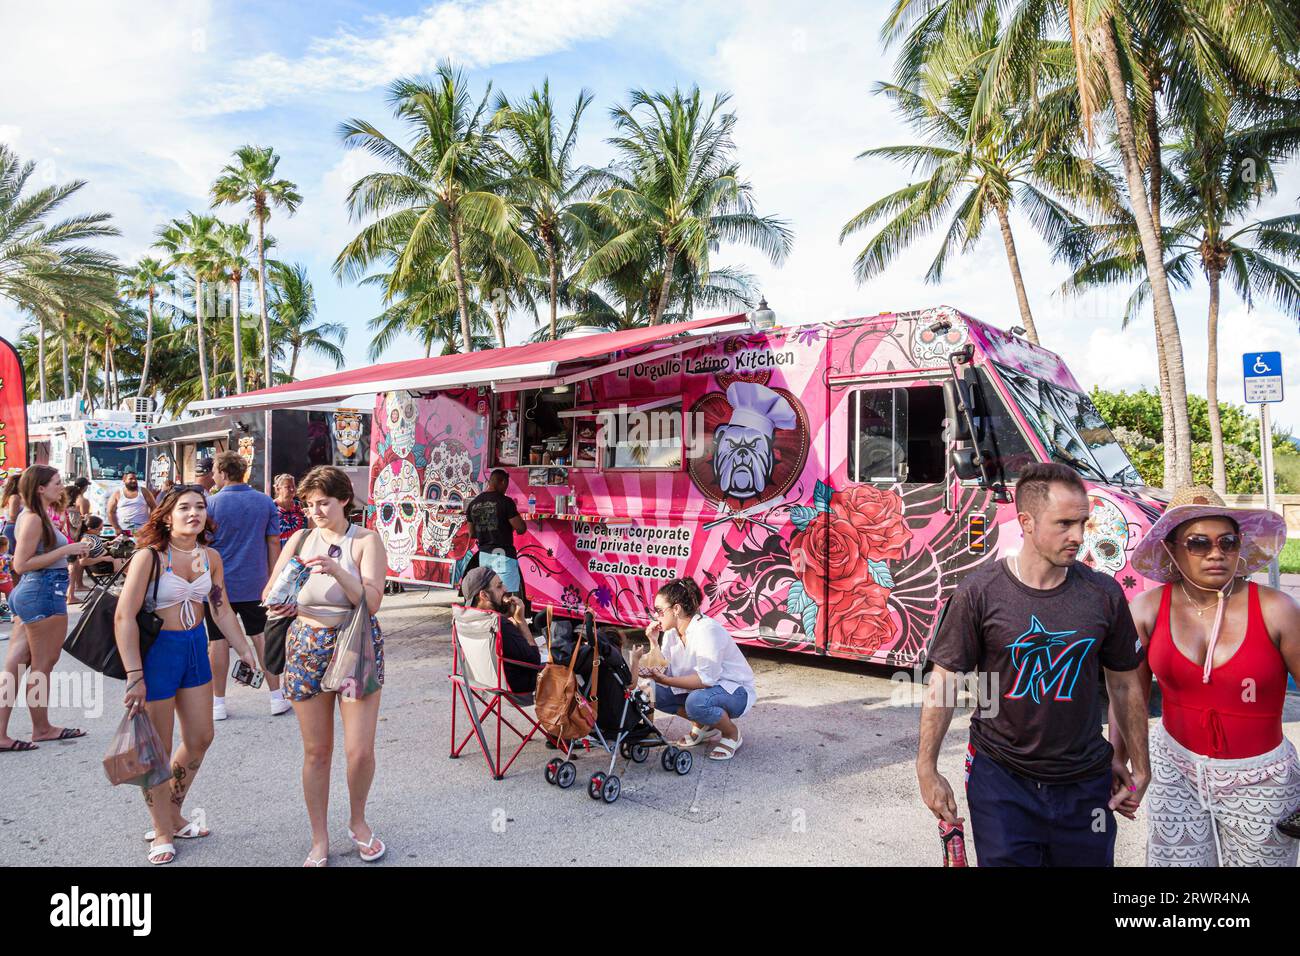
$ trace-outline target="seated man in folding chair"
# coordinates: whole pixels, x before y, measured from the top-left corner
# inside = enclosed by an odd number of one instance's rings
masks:
[[[518,597],[508,593],[500,576],[491,568],[477,567],[464,574],[460,585],[465,607],[494,612],[502,616],[501,627],[502,657],[509,662],[502,664],[508,686],[513,693],[523,695],[532,694],[535,690],[541,658],[539,649],[526,621],[524,602]],[[533,665],[528,667],[510,661]]]

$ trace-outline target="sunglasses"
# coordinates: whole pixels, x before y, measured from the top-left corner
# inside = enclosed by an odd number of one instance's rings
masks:
[[[174,486],[168,490],[164,498],[169,498],[186,493],[197,493],[202,495],[206,495],[206,491],[202,486],[195,484],[180,484]]]
[[[1225,533],[1214,539],[1206,535],[1196,534],[1187,536],[1180,543],[1189,554],[1198,557],[1204,557],[1211,553],[1217,543],[1219,550],[1225,554],[1233,554],[1240,551],[1242,544],[1241,536],[1235,533]]]

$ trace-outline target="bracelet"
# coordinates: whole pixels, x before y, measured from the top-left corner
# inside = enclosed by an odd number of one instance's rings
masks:
[[[142,672],[142,668],[136,668],[134,669],[128,669],[124,672],[128,674],[134,672]]]

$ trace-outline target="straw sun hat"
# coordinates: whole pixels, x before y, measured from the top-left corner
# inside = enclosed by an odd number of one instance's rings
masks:
[[[1274,512],[1261,509],[1229,508],[1214,490],[1204,485],[1177,489],[1167,508],[1135,550],[1132,560],[1133,567],[1146,578],[1163,583],[1171,583],[1180,579],[1181,575],[1165,545],[1168,534],[1185,522],[1211,517],[1225,517],[1237,522],[1243,541],[1237,575],[1248,576],[1264,568],[1281,552],[1286,540],[1286,525],[1284,519]]]

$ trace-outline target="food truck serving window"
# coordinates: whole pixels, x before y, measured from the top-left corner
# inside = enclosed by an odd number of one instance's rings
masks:
[[[144,475],[144,449],[126,450],[112,444],[101,442],[89,442],[91,479],[120,480],[126,471],[132,471],[139,475]]]
[[[942,388],[938,385],[923,385],[912,387],[862,389],[850,397],[848,429],[848,473],[850,480],[859,482],[910,483],[942,482],[945,477],[943,426],[944,410]]]
[[[1033,377],[999,364],[998,369],[1020,409],[1054,460],[1070,464],[1085,478],[1123,484],[1141,484],[1140,477],[1115,437],[1088,396]]]
[[[560,414],[573,411],[577,391],[571,386],[524,391],[520,400],[522,427],[521,454],[527,464],[569,465],[572,452],[575,418]],[[508,459],[500,457],[506,449],[498,442],[498,463],[508,463]]]
[[[602,467],[607,470],[616,469],[642,469],[679,470],[683,467],[682,408],[680,401],[651,408],[623,407],[603,410],[598,414],[601,426]]]

